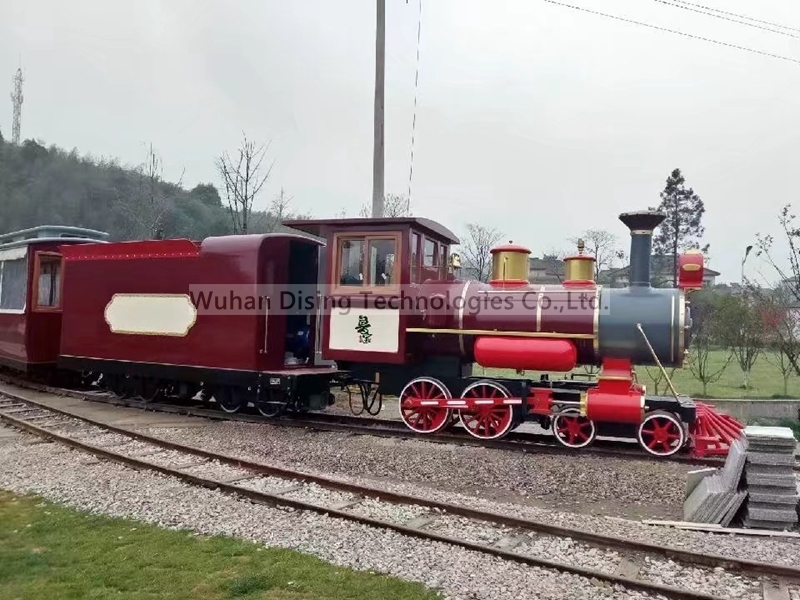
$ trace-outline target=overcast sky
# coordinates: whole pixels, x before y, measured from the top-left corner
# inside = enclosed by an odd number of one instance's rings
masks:
[[[501,229],[507,239],[530,246],[535,256],[554,248],[569,248],[566,239],[591,226],[614,231],[625,248],[630,240],[617,214],[656,205],[668,173],[677,166],[706,204],[706,241],[711,244],[711,263],[724,281],[739,280],[742,253],[757,233],[775,232],[780,206],[796,200],[800,154],[800,65],[622,22],[537,0],[426,0],[423,4],[416,138],[411,200],[414,214],[438,220],[461,235],[467,222],[476,221]],[[177,179],[185,168],[185,185],[218,181],[213,159],[223,150],[235,151],[243,130],[254,139],[271,142],[270,155],[277,163],[259,204],[264,208],[283,185],[299,210],[330,218],[343,210],[353,217],[371,199],[375,26],[375,0],[220,0],[116,1],[6,0],[0,4],[0,74],[9,93],[20,59],[25,73],[22,136],[137,165],[151,141],[163,157],[166,177]],[[386,125],[386,192],[408,193],[419,0],[387,0]],[[800,60],[800,40],[683,10],[652,0],[565,0],[570,4]],[[800,29],[800,3],[789,0],[696,0],[700,3]],[[11,133],[11,101],[1,92],[0,128],[7,139]],[[753,277],[760,264],[755,259],[746,272]]]

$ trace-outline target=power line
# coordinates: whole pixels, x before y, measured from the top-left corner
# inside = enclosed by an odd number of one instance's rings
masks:
[[[415,135],[416,122],[418,98],[418,90],[420,54],[421,36],[422,0],[419,0],[418,30],[416,54],[416,68],[415,79],[414,104],[411,138],[410,163],[409,179],[408,184],[408,203],[410,208],[411,198],[411,190],[413,174]]]
[[[685,6],[664,0],[654,0],[654,1],[668,6],[672,6],[680,9],[690,11],[735,23],[785,36],[797,39],[800,39],[800,36],[794,34],[776,30],[753,23],[749,23],[744,21],[725,16],[704,10],[700,10],[689,6]]]
[[[757,19],[744,15],[740,15],[711,7],[705,6],[682,0],[676,0],[677,2],[688,5],[732,16],[775,27],[800,32],[800,28],[792,27],[768,21]]]
[[[715,44],[753,53],[800,64],[800,60],[749,48],[725,42],[662,27],[630,19],[596,11],[552,0],[542,0],[545,2],[604,17],[661,31],[670,33]]]

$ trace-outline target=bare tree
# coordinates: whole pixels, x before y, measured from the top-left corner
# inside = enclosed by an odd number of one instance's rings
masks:
[[[545,266],[545,277],[548,278],[552,277],[558,280],[558,282],[563,282],[564,278],[564,260],[570,253],[554,248],[552,248],[543,254],[542,262]]]
[[[777,263],[772,255],[772,248],[774,241],[773,235],[762,236],[757,234],[757,256],[763,256],[779,275],[782,287],[790,293],[795,302],[800,302],[800,229],[794,222],[796,215],[792,213],[792,204],[787,204],[782,209],[779,216],[779,222],[786,238],[789,251],[788,258],[789,267],[788,271]]]
[[[778,367],[784,379],[784,388],[787,387],[788,379],[791,374],[800,375],[800,314],[794,307],[793,293],[785,286],[779,286],[776,290],[763,291],[759,302],[763,328],[766,333],[766,345],[774,351],[769,354],[764,353],[767,360]]]
[[[466,225],[468,235],[467,240],[463,247],[463,269],[467,277],[484,282],[488,282],[491,272],[492,261],[490,251],[499,241],[502,237],[502,233],[495,229],[474,223]]]
[[[664,371],[657,367],[645,367],[645,370],[650,380],[653,384],[653,394],[657,396],[670,393],[670,389],[668,379],[671,381],[678,368],[665,368],[666,374],[666,378]]]
[[[733,352],[728,349],[727,356],[721,363],[716,360],[716,351],[719,347],[721,312],[717,310],[719,303],[719,297],[711,293],[698,293],[693,296],[692,339],[689,356],[689,368],[694,377],[702,384],[703,396],[708,397],[707,386],[718,381],[734,358]]]
[[[168,187],[163,178],[163,162],[151,143],[148,147],[146,160],[136,168],[137,177],[136,184],[133,190],[125,193],[116,190],[116,200],[122,211],[131,220],[132,226],[129,232],[130,236],[137,239],[163,239],[165,231],[165,222],[173,207],[172,197],[167,193]],[[174,187],[181,188],[184,173]]]
[[[243,133],[243,139],[238,151],[238,157],[234,162],[226,152],[216,160],[216,165],[224,184],[228,209],[234,234],[246,234],[250,225],[250,218],[254,201],[256,197],[269,177],[274,165],[274,160],[266,170],[262,172],[262,164],[266,152],[270,144],[258,146]]]
[[[279,231],[283,228],[283,222],[289,220],[310,219],[311,215],[294,212],[291,208],[293,197],[286,193],[285,188],[281,187],[280,192],[274,197],[266,211],[252,211],[249,218],[248,228],[251,233],[271,233]]]
[[[719,324],[720,341],[732,352],[741,369],[743,376],[743,389],[750,389],[750,374],[752,369],[763,350],[767,333],[764,326],[763,317],[764,312],[759,305],[759,298],[764,295],[759,293],[756,289],[749,287],[741,295],[730,295],[720,298],[716,310],[715,318]]]
[[[774,350],[766,351],[763,355],[766,361],[776,367],[781,374],[783,383],[783,396],[788,398],[788,381],[795,372],[795,368],[791,356],[780,346]]]
[[[411,216],[410,201],[407,196],[395,194],[386,194],[384,197],[384,218],[395,218]],[[371,206],[363,204],[359,216],[366,218],[371,218]]]
[[[582,233],[580,237],[569,238],[571,242],[577,245],[581,238],[584,242],[586,252],[595,257],[595,280],[599,280],[602,273],[613,268],[617,261],[621,260],[625,260],[626,253],[618,247],[617,236],[605,230],[599,229],[588,229]]]

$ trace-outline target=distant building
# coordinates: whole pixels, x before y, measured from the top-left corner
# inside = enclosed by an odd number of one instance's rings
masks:
[[[539,284],[558,284],[562,282],[564,274],[564,263],[562,259],[556,255],[544,255],[543,258],[534,257],[530,259],[529,272],[529,282]]]
[[[666,285],[671,283],[673,279],[672,271],[674,266],[673,256],[655,255],[651,259],[651,280],[652,284],[658,287]],[[599,283],[603,283],[612,287],[624,287],[628,285],[629,281],[629,265],[621,268],[602,271],[599,278]],[[712,287],[716,285],[716,278],[721,274],[705,265],[703,280],[705,287]]]

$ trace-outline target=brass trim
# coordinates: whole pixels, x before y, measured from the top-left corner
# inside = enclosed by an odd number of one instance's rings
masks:
[[[600,300],[601,292],[603,285],[597,286],[596,293],[596,304],[593,316],[593,350],[596,356],[599,355],[600,350],[599,327],[600,305]]]
[[[640,421],[644,421],[644,419],[646,412],[645,400],[645,396],[643,393],[640,398]]]
[[[674,347],[675,343],[675,295],[671,295],[671,311],[670,334],[670,362],[674,363],[675,359]]]
[[[536,330],[537,332],[541,331],[541,316],[542,318],[541,311],[542,313],[541,307],[541,303],[542,297],[547,288],[543,285],[542,285],[537,295],[536,316]]]
[[[466,293],[469,286],[472,280],[468,280],[465,284],[462,290],[462,300],[461,305],[458,310],[458,329],[463,330],[464,307],[466,298]],[[462,357],[464,356],[465,352],[463,335],[459,335],[459,346]]]
[[[598,381],[602,380],[607,381],[632,381],[634,380],[630,377],[622,376],[598,376]]]
[[[530,337],[534,338],[589,339],[594,337],[590,334],[576,334],[560,333],[538,332],[512,331],[484,330],[471,330],[424,328],[407,328],[406,331],[410,333],[454,334],[473,335],[502,336]]]
[[[580,391],[580,414],[583,418],[587,416],[588,406],[588,393],[585,391]]]

